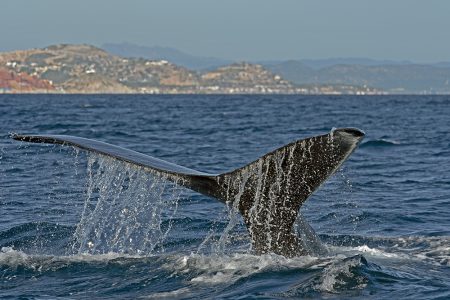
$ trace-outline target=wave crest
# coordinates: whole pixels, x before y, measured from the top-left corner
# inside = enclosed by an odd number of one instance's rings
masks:
[[[372,148],[385,147],[389,147],[401,145],[401,143],[397,141],[386,139],[376,139],[374,140],[369,140],[365,142],[363,142],[360,146],[360,148]]]

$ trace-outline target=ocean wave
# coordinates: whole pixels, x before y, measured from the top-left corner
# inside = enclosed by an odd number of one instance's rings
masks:
[[[0,251],[0,272],[9,278],[23,274],[30,276],[40,276],[45,272],[49,276],[69,272],[95,275],[99,272],[126,272],[132,269],[144,276],[139,282],[149,282],[183,282],[182,286],[170,290],[162,291],[157,289],[146,294],[145,298],[172,298],[195,295],[200,291],[208,291],[212,286],[219,291],[228,291],[237,296],[230,287],[235,286],[241,292],[258,291],[259,295],[274,297],[318,297],[329,294],[350,295],[361,293],[371,286],[377,286],[379,281],[408,282],[415,279],[415,273],[396,268],[406,263],[427,269],[427,263],[448,266],[450,252],[450,237],[419,237],[397,238],[361,237],[354,245],[328,246],[330,251],[327,255],[319,257],[313,256],[305,256],[289,258],[272,254],[256,255],[249,253],[219,254],[191,254],[167,253],[155,255],[133,255],[118,253],[62,255],[29,254],[24,251],[4,246]],[[261,284],[270,278],[278,278],[280,284],[279,293],[274,293],[273,288],[264,293],[265,286]],[[249,283],[249,287],[243,288]]]
[[[64,225],[47,222],[29,222],[27,223],[19,224],[10,228],[0,231],[0,248],[33,249],[40,251],[50,251],[54,254],[58,252],[64,251],[65,243],[70,236],[72,235],[75,228],[74,226]]]
[[[292,269],[317,268],[323,263],[328,261],[327,257],[325,259],[309,256],[305,256],[293,258],[288,258],[274,254],[258,255],[242,253],[241,254],[225,255],[210,255],[194,254],[182,256],[163,265],[164,268],[172,271],[172,275],[186,274],[190,274],[189,282],[200,284],[208,284],[231,283],[243,278],[262,272]]]
[[[356,255],[356,256],[347,258],[341,261],[338,261],[326,267],[322,273],[318,282],[313,285],[317,291],[326,292],[337,292],[341,290],[362,289],[368,284],[368,279],[359,269],[368,265],[367,260],[361,255]]]
[[[388,147],[401,145],[401,143],[397,141],[385,139],[377,139],[373,140],[369,140],[365,142],[363,142],[360,146],[360,148],[363,148]]]
[[[314,273],[305,280],[301,281],[286,291],[281,293],[271,295],[271,296],[292,298],[301,297],[315,298],[325,294],[338,294],[347,293],[354,291],[357,293],[368,285],[370,281],[369,270],[378,268],[376,265],[368,263],[364,256],[360,255],[353,256],[342,259],[336,259],[326,266],[319,272]]]
[[[130,255],[112,252],[103,254],[91,255],[93,254],[82,254],[62,256],[56,255],[34,254],[28,254],[21,250],[16,250],[10,247],[2,247],[0,250],[0,270],[5,269],[11,270],[13,271],[22,268],[38,272],[55,271],[59,269],[69,267],[73,264],[77,264],[81,263],[86,264],[95,264],[102,263],[106,264],[114,261],[120,264],[131,261],[149,258],[145,256]]]
[[[173,290],[173,291],[163,292],[159,292],[153,293],[142,297],[140,298],[147,299],[184,299],[192,294],[190,289],[186,287],[181,288]]]
[[[349,236],[329,237],[323,236],[324,239],[331,243],[328,248],[332,254],[347,253],[346,255],[362,254],[370,258],[402,260],[413,260],[428,263],[433,265],[450,266],[450,237],[446,236],[434,236],[430,237],[422,236],[398,237],[365,237]]]

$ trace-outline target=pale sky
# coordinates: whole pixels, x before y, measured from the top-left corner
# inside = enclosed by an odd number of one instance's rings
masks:
[[[337,57],[364,57],[376,59],[407,60],[418,62],[450,61],[450,0],[272,0],[131,0],[127,1],[103,0],[0,0],[0,51],[41,47],[61,43],[85,43],[99,46],[104,43],[128,42],[146,46],[169,46],[194,55],[217,57],[236,60],[264,60],[311,59]]]

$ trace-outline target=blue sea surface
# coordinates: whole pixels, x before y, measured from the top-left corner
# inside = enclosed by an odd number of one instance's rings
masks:
[[[0,299],[175,299],[282,299],[286,298],[369,299],[450,299],[450,96],[286,96],[248,95],[180,96],[130,95],[0,95]],[[291,141],[329,132],[338,127],[356,127],[365,131],[366,137],[337,173],[316,191],[300,210],[302,216],[315,230],[327,252],[292,258],[269,254],[258,256],[251,252],[250,239],[240,216],[223,203],[167,182],[131,165],[69,147],[19,142],[11,139],[8,133],[75,135],[115,144],[200,171],[220,173],[236,169]]]

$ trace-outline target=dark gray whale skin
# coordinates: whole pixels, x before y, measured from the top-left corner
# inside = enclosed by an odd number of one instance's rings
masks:
[[[150,172],[161,175],[170,180],[198,192],[217,199],[235,207],[242,215],[245,223],[252,239],[252,249],[256,254],[273,253],[289,257],[307,254],[293,228],[294,223],[297,218],[300,207],[307,199],[327,178],[333,174],[355,149],[364,136],[364,132],[355,128],[341,128],[333,130],[329,133],[296,141],[279,148],[263,156],[243,167],[223,174],[212,174],[201,172],[158,159],[138,152],[98,141],[84,138],[64,135],[29,135],[11,134],[12,139],[26,142],[58,144],[74,147],[112,157],[119,160],[142,167]]]

